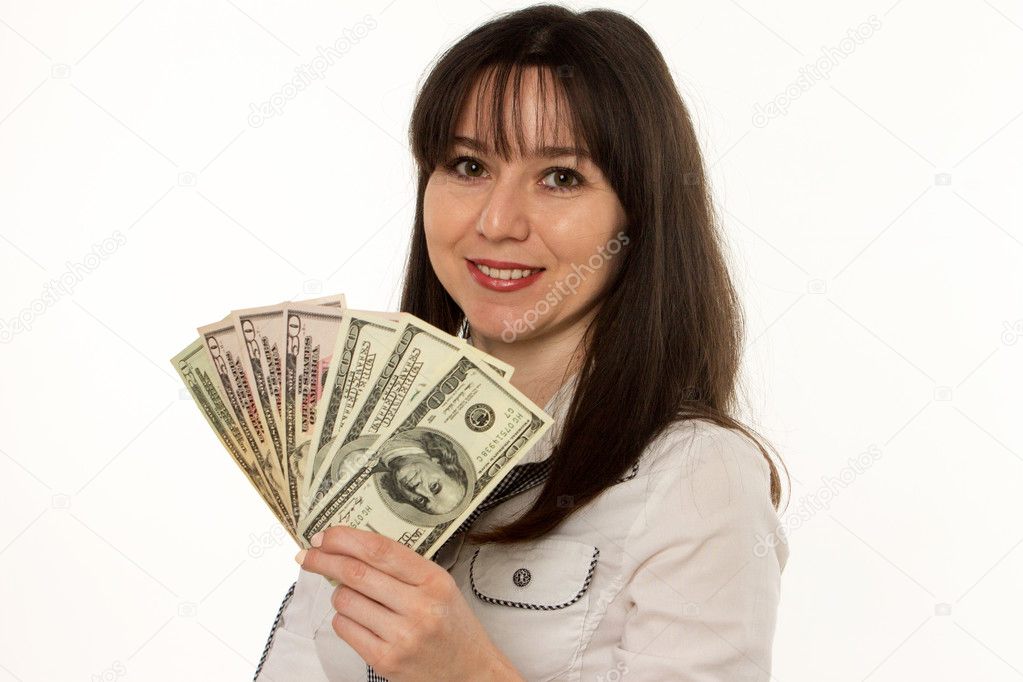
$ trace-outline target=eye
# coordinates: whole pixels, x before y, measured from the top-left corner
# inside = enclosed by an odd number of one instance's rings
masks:
[[[568,167],[554,167],[546,170],[542,179],[542,184],[545,190],[556,193],[567,193],[575,191],[585,184],[584,178],[576,169]],[[472,183],[484,177],[486,172],[481,162],[477,158],[466,156],[459,156],[444,164],[446,170],[457,179],[465,182]],[[553,178],[553,185],[546,182],[547,178]],[[464,171],[459,168],[464,165]]]
[[[544,179],[554,177],[554,186],[543,183],[549,188],[556,191],[569,191],[574,189],[583,184],[581,175],[576,170],[569,168],[562,167],[552,169],[548,172]],[[571,184],[574,180],[576,184]],[[558,183],[568,183],[566,184],[557,184]]]
[[[435,481],[430,485],[430,489],[433,494],[438,494],[441,489],[441,485],[439,481]]]
[[[466,178],[476,178],[481,176],[475,174],[483,171],[482,165],[479,160],[471,157],[461,156],[447,162],[446,169],[457,177]],[[458,167],[464,164],[466,165],[466,169],[464,173],[459,171]]]

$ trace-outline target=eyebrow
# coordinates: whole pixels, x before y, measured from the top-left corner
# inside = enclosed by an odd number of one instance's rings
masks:
[[[587,150],[569,146],[544,146],[534,152],[531,158],[551,158],[563,156],[577,156],[591,161],[591,156]],[[487,146],[480,141],[474,138],[462,136],[454,136],[453,140],[481,153],[490,153],[491,151]]]

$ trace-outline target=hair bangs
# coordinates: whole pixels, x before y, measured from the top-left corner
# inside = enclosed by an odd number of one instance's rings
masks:
[[[535,61],[505,61],[480,65],[467,81],[472,84],[448,98],[436,98],[434,103],[445,110],[426,115],[423,119],[439,124],[413,148],[421,151],[420,167],[432,170],[452,155],[457,136],[464,134],[481,142],[491,151],[506,161],[517,155],[525,157],[538,156],[543,146],[569,147],[585,152],[598,166],[602,155],[599,143],[602,137],[596,123],[599,119],[593,113],[591,99],[579,84],[577,70],[571,65],[539,62]],[[528,146],[526,130],[533,127],[524,114],[524,75],[531,68],[537,68],[535,121],[538,131],[532,147]],[[470,98],[474,98],[474,116],[471,131],[458,130],[458,123]]]

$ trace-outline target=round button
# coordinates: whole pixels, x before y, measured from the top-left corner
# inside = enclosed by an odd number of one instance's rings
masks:
[[[531,574],[529,570],[525,568],[520,568],[513,573],[513,581],[516,585],[521,587],[527,585],[531,579]]]

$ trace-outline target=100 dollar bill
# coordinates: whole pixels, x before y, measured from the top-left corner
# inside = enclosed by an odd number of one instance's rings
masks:
[[[391,428],[397,415],[449,364],[451,359],[462,353],[488,365],[507,381],[514,370],[511,366],[468,345],[464,340],[454,337],[408,313],[396,313],[393,318],[399,324],[386,362],[379,362],[370,376],[375,380],[363,387],[350,420],[335,425],[333,439],[324,442],[317,454],[309,495],[307,510],[316,505],[332,487],[353,473],[348,461],[335,455],[340,451],[360,450],[373,441],[375,436]]]
[[[474,354],[460,352],[447,364],[447,368],[397,417],[392,428],[375,436],[372,443],[339,450],[334,456],[362,463],[349,469],[353,474],[339,481],[299,524],[299,537],[305,547],[314,534],[330,526],[342,524],[374,531],[406,545],[429,559],[553,423],[552,419]]]
[[[350,420],[362,403],[367,393],[377,382],[397,337],[398,325],[391,316],[368,311],[346,310],[340,320],[330,368],[325,381],[321,403],[314,426],[302,486],[306,496],[305,511],[311,506],[310,500],[316,497],[315,493],[332,446],[338,434],[346,431]]]

